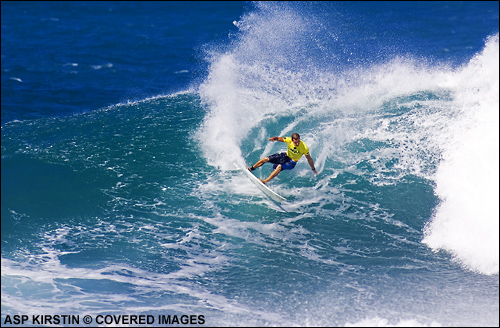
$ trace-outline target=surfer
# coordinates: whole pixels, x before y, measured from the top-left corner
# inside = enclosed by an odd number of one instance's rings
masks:
[[[317,174],[312,157],[310,156],[308,147],[300,138],[299,134],[295,133],[291,137],[279,137],[275,136],[268,139],[268,140],[273,142],[278,141],[287,143],[287,153],[277,153],[261,159],[247,170],[252,171],[268,162],[273,163],[273,171],[266,180],[260,179],[263,184],[265,184],[278,175],[283,170],[290,170],[294,168],[298,160],[304,155],[305,155],[310,166],[313,172]]]

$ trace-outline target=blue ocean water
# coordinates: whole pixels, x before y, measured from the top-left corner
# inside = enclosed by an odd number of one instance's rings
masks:
[[[498,2],[103,2],[1,2],[2,96],[1,184],[2,326],[13,315],[140,315],[202,315],[206,326],[499,326],[499,71]],[[289,201],[279,206],[264,196],[232,163],[250,164],[284,147],[266,140],[273,135],[286,136],[297,131],[309,147],[319,175],[315,177],[304,159],[291,171],[283,172],[268,185]],[[254,173],[264,178],[272,167],[264,166]]]

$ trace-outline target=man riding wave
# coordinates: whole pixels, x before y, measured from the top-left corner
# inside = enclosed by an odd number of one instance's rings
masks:
[[[313,172],[317,174],[312,157],[310,155],[308,146],[302,141],[301,141],[298,133],[293,133],[291,137],[279,137],[275,136],[267,140],[274,142],[277,141],[283,142],[287,144],[287,153],[277,153],[261,159],[247,170],[252,171],[268,162],[273,163],[273,171],[266,180],[259,179],[265,184],[275,177],[283,170],[289,170],[293,169],[300,158],[304,155],[306,158]]]

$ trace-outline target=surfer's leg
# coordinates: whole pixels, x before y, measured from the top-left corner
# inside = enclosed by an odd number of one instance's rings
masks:
[[[254,169],[259,167],[268,162],[275,164],[273,168],[274,170],[278,164],[283,164],[283,161],[286,156],[286,153],[277,153],[261,159],[255,164],[251,167],[248,168],[249,171],[253,171]]]
[[[264,180],[260,179],[263,184],[265,184],[275,177],[280,173],[281,169],[281,165],[278,165],[274,171],[272,172],[268,178]]]
[[[252,171],[257,168],[261,166],[265,163],[269,162],[269,157],[265,157],[265,158],[260,159],[258,162],[251,167],[248,168],[249,171]]]

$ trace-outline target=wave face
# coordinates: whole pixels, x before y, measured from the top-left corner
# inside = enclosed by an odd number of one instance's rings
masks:
[[[209,109],[199,136],[208,163],[221,169],[231,169],[232,159],[250,164],[279,148],[268,144],[265,140],[270,136],[291,134],[297,130],[314,150],[317,165],[325,176],[323,184],[347,169],[359,172],[373,184],[389,184],[411,175],[434,181],[437,195],[441,201],[431,223],[427,226],[424,242],[435,250],[444,249],[451,252],[457,261],[470,269],[487,274],[498,273],[498,122],[498,34],[487,39],[484,49],[462,67],[454,68],[428,65],[412,58],[397,57],[382,63],[366,65],[364,55],[352,55],[355,68],[339,69],[335,50],[346,42],[313,17],[302,15],[290,9],[262,4],[261,13],[248,15],[235,24],[242,32],[229,50],[212,53],[210,59],[212,63],[208,79],[200,88],[200,94]],[[368,170],[358,171],[359,163],[366,163]]]
[[[443,16],[464,15],[485,4],[392,2],[388,3],[354,3],[262,3],[255,3],[233,23],[228,42],[207,42],[202,48],[207,71],[182,91],[119,103],[89,111],[12,120],[2,125],[2,323],[13,314],[132,315],[204,315],[206,326],[498,326],[498,168],[498,76],[499,48],[497,31],[472,51],[467,47],[481,34],[469,26],[454,30],[460,37],[443,40]],[[309,147],[319,175],[315,176],[303,158],[292,171],[281,172],[268,186],[289,200],[280,206],[265,197],[247,177],[235,171],[233,163],[252,165],[260,158],[284,150],[283,144],[268,142],[270,136],[288,136],[297,131]],[[91,70],[123,77],[120,64]],[[140,2],[121,7],[120,12],[135,12],[153,4]],[[270,174],[269,163],[253,172],[261,178]],[[414,20],[423,13],[435,15],[433,20]],[[161,5],[188,8],[185,3],[165,3]],[[476,19],[482,22],[492,14],[486,11]],[[99,2],[98,7],[114,6],[114,2]],[[77,77],[82,66],[71,66]],[[180,72],[185,66],[170,62]],[[120,89],[120,82],[108,88]]]

